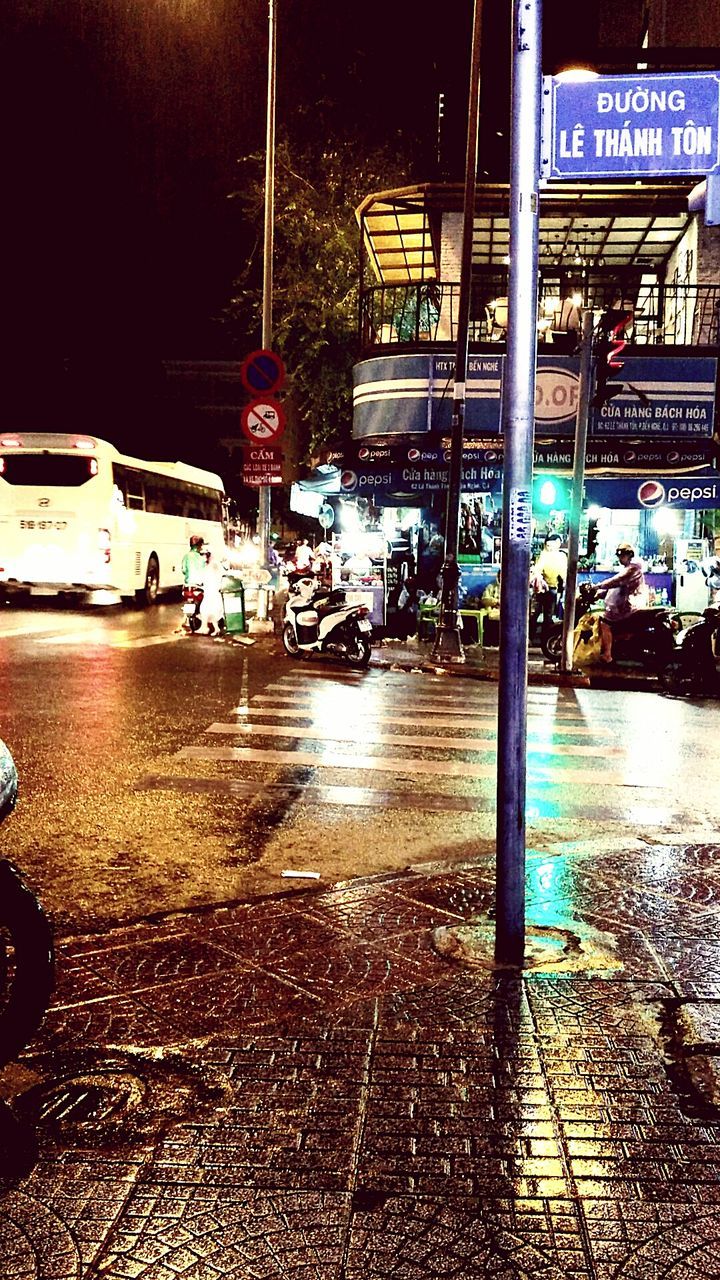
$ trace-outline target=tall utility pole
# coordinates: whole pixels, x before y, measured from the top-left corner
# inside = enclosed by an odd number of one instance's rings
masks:
[[[525,841],[528,620],[532,519],[532,473],[537,332],[542,0],[513,0],[511,173],[510,177],[510,244],[508,337],[502,417],[504,456],[497,767],[496,925],[495,956],[498,963],[521,967],[524,959],[525,907]]]
[[[276,0],[269,0],[268,27],[268,57],[264,221],[262,333],[262,347],[266,350],[272,349],[272,321],[275,153],[276,51]],[[259,489],[259,497],[257,530],[260,541],[260,563],[262,568],[268,568],[269,539],[271,523],[271,487],[263,484]]]
[[[466,154],[460,285],[455,361],[451,444],[446,514],[445,557],[442,569],[440,613],[432,655],[434,661],[459,663],[465,661],[458,621],[460,571],[458,563],[460,505],[469,327],[472,275],[472,253],[478,148],[482,0],[474,0],[469,106]]]
[[[574,459],[568,543],[568,561],[563,620],[562,649],[560,667],[561,672],[568,673],[573,670],[573,648],[579,545],[579,533],[582,508],[592,367],[593,316],[589,309],[583,312],[580,354],[580,372],[574,446]]]

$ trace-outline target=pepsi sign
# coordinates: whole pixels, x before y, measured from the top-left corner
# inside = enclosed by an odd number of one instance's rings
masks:
[[[683,475],[668,475],[643,479],[640,483],[631,477],[604,477],[588,476],[585,483],[586,504],[595,504],[614,510],[641,508],[652,510],[663,507],[684,510],[712,510],[720,508],[720,472],[706,472]]]
[[[666,496],[665,489],[661,482],[656,480],[647,480],[638,487],[637,496],[640,505],[645,508],[654,508],[661,505],[665,502]]]

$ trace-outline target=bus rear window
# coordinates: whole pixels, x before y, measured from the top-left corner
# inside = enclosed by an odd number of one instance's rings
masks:
[[[97,460],[80,455],[69,455],[42,453],[13,452],[0,456],[0,477],[11,485],[48,487],[55,486],[78,487],[90,479],[97,469]]]

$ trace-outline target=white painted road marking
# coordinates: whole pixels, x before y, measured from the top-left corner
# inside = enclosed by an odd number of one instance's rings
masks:
[[[386,734],[373,730],[371,715],[363,725],[338,727],[327,722],[315,722],[314,727],[266,725],[259,723],[213,723],[205,732],[217,734],[313,739],[326,742],[351,742],[364,745],[371,743],[385,745],[425,747],[453,750],[496,752],[495,738],[454,738],[446,735]],[[606,758],[610,756],[621,757],[625,754],[621,748],[604,746],[564,744],[548,741],[529,745],[527,754],[550,754],[599,757]]]
[[[428,760],[396,757],[362,756],[352,753],[345,754],[335,751],[310,752],[232,747],[190,747],[181,748],[176,758],[222,762],[251,763],[322,768],[340,768],[371,772],[391,772],[400,775],[414,774],[482,779],[496,776],[496,763],[480,764],[476,762]],[[653,788],[657,785],[647,777],[647,770],[640,774],[625,773],[613,774],[603,770],[564,769],[557,771],[550,767],[545,769],[531,762],[528,767],[528,782],[537,783],[541,781],[586,784],[602,782],[603,787],[626,786]]]
[[[423,710],[423,716],[427,716],[426,728],[438,726],[474,729],[478,731],[485,729],[488,734],[496,732],[497,715],[472,714],[470,708],[466,706],[446,715],[434,709],[429,711]],[[232,709],[232,713],[253,720],[257,717],[269,719],[318,719],[316,703],[308,702],[297,707],[277,708],[266,706],[251,708],[243,704]],[[343,705],[343,720],[358,723],[368,722],[418,726],[418,715],[388,715],[373,709],[352,711]],[[595,737],[616,739],[617,733],[609,727],[594,728],[582,723],[569,722],[553,731],[553,737],[563,735],[577,736],[586,735]],[[548,724],[546,716],[538,724],[529,723],[529,734],[543,731]],[[331,713],[327,708],[322,714],[330,718]]]

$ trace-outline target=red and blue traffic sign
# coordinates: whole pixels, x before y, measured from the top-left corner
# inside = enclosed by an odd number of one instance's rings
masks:
[[[243,385],[247,391],[254,395],[273,394],[281,388],[285,380],[285,367],[279,356],[270,349],[259,349],[246,357],[241,366],[240,374]]]
[[[241,429],[247,439],[256,444],[269,444],[280,438],[285,428],[285,414],[281,404],[270,399],[255,399],[244,407],[241,414]]]

